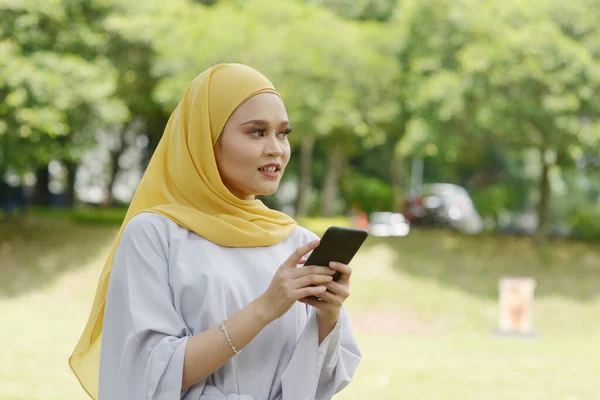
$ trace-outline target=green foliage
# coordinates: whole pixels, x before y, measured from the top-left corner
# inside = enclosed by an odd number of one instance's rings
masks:
[[[320,4],[345,18],[359,20],[371,20],[383,22],[389,20],[392,16],[398,0],[309,0],[306,2]]]
[[[474,204],[479,213],[484,216],[490,216],[497,219],[502,211],[510,211],[517,212],[523,209],[524,196],[517,185],[503,183],[505,184],[498,184],[475,190],[470,193]]]
[[[39,164],[45,164],[52,159],[77,159],[93,139],[95,129],[111,127],[127,118],[127,111],[120,99],[114,95],[116,88],[116,72],[110,60],[105,56],[106,36],[102,24],[103,18],[110,11],[106,1],[61,1],[45,2],[44,8],[32,1],[17,2],[2,0],[0,4],[0,68],[3,72],[0,78],[0,95],[4,100],[0,105],[0,166],[25,171]]]
[[[154,93],[154,98],[167,110],[172,110],[178,102],[185,87],[202,70],[220,62],[239,62],[251,65],[269,77],[282,94],[296,131],[307,135],[326,136],[334,133],[348,152],[357,151],[352,137],[363,137],[368,144],[385,139],[385,132],[378,128],[379,124],[394,117],[395,107],[391,94],[397,75],[397,66],[393,59],[393,38],[380,26],[342,20],[324,8],[293,1],[280,3],[276,8],[270,1],[222,2],[210,8],[180,0],[138,10],[137,14],[112,19],[110,23],[127,37],[143,37],[151,41],[158,57],[152,74],[163,77]],[[235,30],[223,31],[222,26],[235,26]]]
[[[341,198],[335,199],[335,209],[343,213],[356,201],[369,210],[389,208],[408,187],[412,157],[425,158],[425,182],[448,181],[468,188],[482,214],[497,216],[502,209],[520,212],[538,201],[542,166],[547,165],[553,190],[550,217],[559,224],[576,206],[561,201],[557,191],[565,182],[576,161],[600,148],[600,86],[600,34],[596,28],[600,15],[596,0],[576,0],[567,4],[556,0],[519,1],[433,0],[288,1],[275,4],[270,0],[222,1],[117,2],[112,0],[61,0],[50,2],[0,0],[0,89],[0,170],[24,173],[52,159],[77,160],[93,143],[96,130],[123,132],[131,122],[150,138],[151,148],[159,141],[167,118],[190,80],[203,70],[218,62],[247,62],[270,78],[282,94],[295,132],[289,137],[295,150],[316,138],[308,171],[313,178],[312,214],[319,214],[319,198],[337,179],[325,180],[332,151],[340,155]],[[294,161],[288,170],[294,180],[307,171]]]
[[[574,236],[588,240],[600,240],[600,207],[596,206],[597,207],[580,208],[575,210],[569,215],[567,220]]]
[[[359,172],[352,171],[345,176],[342,182],[342,190],[346,199],[350,205],[356,205],[362,210],[368,213],[376,211],[393,211],[393,193],[389,184],[383,180],[373,177],[364,175]]]

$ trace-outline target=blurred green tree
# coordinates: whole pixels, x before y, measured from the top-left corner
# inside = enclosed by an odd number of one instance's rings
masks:
[[[168,111],[177,104],[186,85],[201,70],[220,62],[242,62],[257,68],[271,79],[283,95],[296,131],[291,137],[293,144],[300,146],[301,159],[299,184],[298,215],[307,215],[311,183],[312,152],[316,140],[327,140],[331,147],[329,166],[323,184],[323,214],[331,215],[337,187],[346,156],[358,150],[356,137],[364,141],[383,140],[385,133],[377,130],[376,123],[392,117],[394,105],[391,90],[396,75],[391,51],[381,53],[389,41],[384,40],[385,30],[344,20],[324,8],[297,2],[285,2],[276,7],[270,1],[254,0],[243,2],[222,2],[211,8],[183,1],[176,1],[146,8],[146,12],[120,21],[119,26],[124,31],[141,32],[152,37],[159,59],[154,68],[155,74],[166,77],[160,81],[154,94],[156,100]],[[234,30],[224,33],[222,26],[235,26]],[[161,22],[156,22],[155,15],[161,15]]]
[[[59,1],[39,3],[31,0],[19,1],[1,0],[0,5],[0,68],[3,72],[0,77],[0,170],[12,170],[20,173],[41,168],[42,179],[49,161],[55,159],[63,162],[68,172],[67,196],[69,203],[73,203],[76,166],[82,154],[93,141],[96,129],[117,126],[128,117],[128,111],[116,93],[117,77],[116,70],[106,55],[107,43],[106,36],[102,25],[104,17],[110,13],[110,5],[104,1]]]
[[[551,192],[550,175],[554,168],[573,168],[575,159],[586,149],[600,146],[600,99],[593,95],[600,90],[600,61],[588,41],[597,43],[598,32],[592,28],[591,20],[600,17],[597,11],[590,13],[583,2],[566,4],[556,1],[533,1],[526,7],[518,1],[498,3],[490,3],[480,18],[472,23],[473,39],[456,55],[460,62],[460,82],[470,82],[462,86],[462,99],[471,106],[463,110],[471,118],[472,133],[476,136],[483,135],[518,150],[536,149],[539,168],[537,197],[538,241],[542,242],[547,234]],[[586,33],[573,30],[575,26]]]

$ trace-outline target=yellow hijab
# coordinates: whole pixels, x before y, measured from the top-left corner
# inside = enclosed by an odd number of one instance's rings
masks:
[[[256,70],[241,64],[219,64],[198,75],[188,86],[180,102],[170,117],[163,135],[133,198],[125,218],[102,271],[90,315],[82,335],[69,359],[69,364],[85,390],[93,399],[97,399],[99,372],[100,349],[105,301],[114,255],[124,228],[128,221],[140,212],[152,212],[164,215],[178,224],[219,245],[229,247],[257,247],[277,244],[291,234],[297,223],[287,215],[268,208],[259,200],[242,200],[234,196],[222,183],[214,155],[213,147],[230,115],[247,99],[259,93],[269,92],[277,94],[271,82]]]

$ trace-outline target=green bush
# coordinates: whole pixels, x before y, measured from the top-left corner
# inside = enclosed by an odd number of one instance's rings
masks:
[[[64,208],[44,207],[36,206],[29,209],[28,212],[31,215],[39,217],[62,218],[70,218],[72,214],[72,209],[68,208]]]
[[[71,214],[72,219],[79,223],[88,224],[96,224],[119,225],[123,222],[127,211],[125,208],[82,208],[80,209],[74,209]]]
[[[123,222],[127,211],[127,208],[98,208],[88,207],[72,209],[41,208],[37,207],[30,210],[31,215],[43,217],[58,218],[69,218],[81,224],[96,224],[119,225]],[[342,226],[351,227],[352,223],[351,219],[346,217],[337,217],[333,218],[298,218],[296,222],[319,235],[321,235],[331,226]]]
[[[125,208],[98,208],[92,207],[70,208],[35,207],[34,207],[29,210],[29,214],[36,217],[53,218],[70,219],[79,223],[86,224],[97,224],[120,225],[124,219],[127,209]]]
[[[338,226],[351,227],[352,223],[351,219],[346,217],[337,217],[333,218],[297,218],[298,224],[310,230],[316,234],[320,236],[331,226]]]
[[[363,175],[354,171],[345,175],[342,184],[342,188],[344,196],[347,200],[348,204],[359,204],[363,211],[369,214],[376,211],[393,211],[393,204],[394,200],[393,191],[390,183],[374,177]]]
[[[570,213],[567,219],[569,227],[571,228],[573,236],[583,239],[590,240],[600,240],[600,206],[593,207],[579,208]]]
[[[471,196],[475,207],[482,216],[491,216],[497,219],[501,211],[506,210],[517,210],[521,209],[523,205],[522,194],[519,192],[519,188],[509,184],[498,184],[488,187],[470,191]]]

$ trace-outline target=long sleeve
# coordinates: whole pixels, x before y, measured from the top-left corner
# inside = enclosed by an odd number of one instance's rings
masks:
[[[328,400],[348,385],[352,379],[361,359],[361,354],[352,332],[348,317],[343,306],[339,322],[319,346],[318,339],[319,332],[316,311],[311,311],[307,322],[301,334],[291,360],[282,376],[282,384],[283,398],[287,400]]]
[[[152,214],[140,214],[132,219],[125,228],[116,252],[110,280],[104,317],[104,328],[102,338],[99,389],[99,400],[127,400],[131,399],[168,400],[198,397],[202,389],[202,384],[181,394],[181,386],[186,344],[191,333],[174,307],[168,276],[168,256],[169,252],[168,229],[164,221]]]

